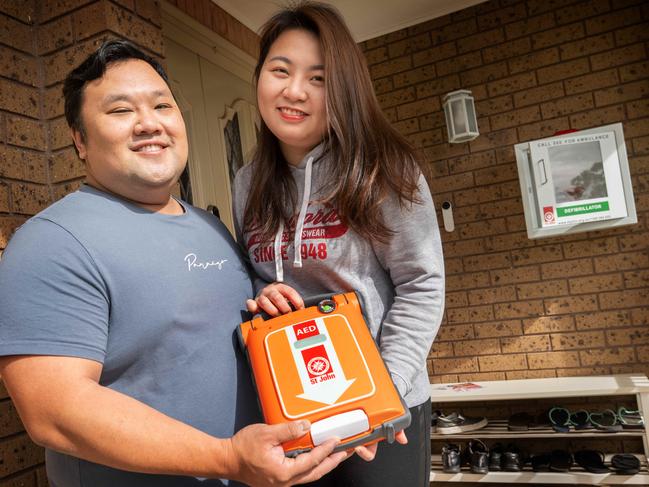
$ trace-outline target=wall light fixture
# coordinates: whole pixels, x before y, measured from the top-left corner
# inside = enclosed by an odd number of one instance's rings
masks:
[[[479,134],[473,97],[471,91],[467,90],[459,90],[446,94],[443,100],[443,106],[445,114],[449,143],[460,143],[469,141],[475,139]]]

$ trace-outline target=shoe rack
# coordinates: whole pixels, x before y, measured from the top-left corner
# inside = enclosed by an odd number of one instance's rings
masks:
[[[460,473],[443,473],[441,455],[433,455],[430,478],[431,482],[467,482],[503,484],[530,483],[565,485],[640,485],[649,486],[649,472],[647,460],[649,456],[649,432],[645,429],[616,432],[605,432],[589,430],[558,433],[550,428],[519,431],[510,431],[507,427],[507,420],[490,420],[487,427],[471,432],[456,434],[445,434],[431,433],[431,440],[437,442],[466,442],[473,438],[479,438],[484,441],[493,440],[507,442],[524,439],[563,438],[572,440],[589,437],[602,438],[642,437],[644,451],[635,453],[641,464],[640,473],[633,475],[620,475],[614,472],[602,474],[593,474],[585,471],[575,464],[569,472],[535,472],[527,465],[522,472],[490,472],[486,474],[474,474],[465,466]],[[433,384],[430,391],[434,409],[444,410],[445,403],[451,403],[460,410],[462,403],[517,400],[546,399],[577,398],[623,396],[636,396],[637,406],[647,423],[649,416],[649,380],[645,375],[631,374],[618,375],[473,382],[481,387],[467,390],[454,389],[452,384]],[[607,454],[604,462],[609,465],[612,454]]]

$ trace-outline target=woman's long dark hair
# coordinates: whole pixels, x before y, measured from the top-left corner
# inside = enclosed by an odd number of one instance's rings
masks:
[[[331,184],[325,189],[326,195],[321,201],[331,203],[336,209],[342,221],[365,238],[386,242],[393,233],[381,219],[380,204],[392,192],[397,195],[400,203],[418,201],[417,181],[421,171],[414,151],[405,139],[392,127],[382,111],[376,98],[365,59],[342,18],[334,7],[321,3],[306,1],[278,12],[262,27],[259,58],[255,70],[255,86],[259,81],[261,70],[273,42],[285,31],[291,29],[302,29],[313,33],[319,40],[323,55],[325,69],[326,111],[328,119],[328,131],[324,141],[324,154],[332,160],[330,178]],[[277,231],[282,219],[286,224],[296,210],[296,188],[276,137],[261,119],[260,133],[253,161],[254,165],[243,225],[246,230],[260,232],[264,240],[270,239]]]

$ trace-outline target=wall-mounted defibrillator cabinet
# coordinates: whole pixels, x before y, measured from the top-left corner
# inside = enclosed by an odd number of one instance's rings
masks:
[[[600,127],[518,144],[515,149],[528,236],[532,239],[607,228],[637,223],[637,218],[623,132],[621,122]]]

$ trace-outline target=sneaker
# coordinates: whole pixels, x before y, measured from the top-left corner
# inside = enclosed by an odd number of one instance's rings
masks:
[[[454,434],[472,431],[485,427],[488,423],[487,419],[483,417],[479,418],[475,418],[465,417],[456,412],[453,412],[447,416],[441,415],[437,418],[437,433],[442,434]]]
[[[446,473],[459,473],[461,468],[461,455],[459,446],[454,444],[445,444],[442,449],[442,457],[443,471]]]
[[[467,444],[466,453],[466,457],[470,467],[471,472],[480,474],[484,474],[488,473],[489,459],[489,449],[480,439],[473,439]]]

